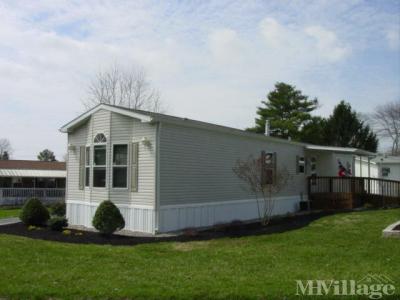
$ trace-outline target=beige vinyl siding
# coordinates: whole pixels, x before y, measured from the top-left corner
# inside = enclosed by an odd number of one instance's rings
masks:
[[[106,110],[100,110],[91,116],[91,128],[90,133],[87,138],[87,144],[92,146],[92,163],[93,161],[93,142],[94,138],[97,134],[102,133],[106,136],[107,140],[106,146],[107,156],[106,160],[107,166],[110,164],[111,158],[110,128],[111,112]],[[111,176],[110,171],[107,167],[106,174],[106,187],[104,188],[97,187],[89,188],[85,188],[86,192],[86,200],[89,195],[90,202],[95,202],[99,203],[109,199],[109,194],[108,189],[110,186],[110,180]],[[91,176],[92,183],[93,181],[93,170]]]
[[[68,170],[68,199],[72,201],[78,201],[98,203],[108,199],[117,204],[125,204],[154,205],[155,201],[155,161],[156,125],[142,122],[136,119],[105,110],[100,110],[91,116],[87,123],[74,130],[74,132],[68,134],[69,143],[76,146],[77,151],[69,151]],[[106,188],[86,187],[82,190],[79,190],[79,146],[91,145],[91,158],[93,161],[93,140],[97,133],[104,133],[107,139],[107,157]],[[112,144],[127,144],[130,158],[131,142],[139,142],[139,169],[138,192],[131,192],[129,187],[130,177],[130,171],[128,167],[128,189],[112,188]],[[144,145],[140,142],[144,136],[152,143],[150,147]],[[93,179],[93,172],[91,172],[91,182]]]
[[[156,185],[156,125],[142,122],[134,119],[132,136],[133,136],[132,142],[139,142],[138,169],[138,192],[131,192],[131,203],[136,204],[150,205],[154,206],[155,203]],[[150,141],[150,146],[146,146],[141,141],[145,137]]]
[[[114,203],[129,204],[134,204],[153,205],[155,201],[155,135],[156,129],[155,125],[144,123],[130,117],[124,116],[116,113],[112,113],[111,120],[111,144],[128,144],[128,167],[130,165],[131,153],[131,143],[133,142],[140,142],[144,136],[150,141],[151,145],[149,148],[141,143],[139,143],[139,169],[138,192],[130,192],[130,181],[131,171],[129,167],[128,168],[128,189],[112,188],[112,181],[110,181],[110,198]],[[110,167],[112,163],[112,158],[111,156]]]
[[[71,134],[68,135],[68,144],[75,145],[75,151],[69,150],[68,149],[67,169],[67,192],[66,201],[81,201],[84,197],[84,190],[79,190],[79,168],[80,152],[79,150],[80,146],[86,145],[86,140],[88,133],[89,127],[89,123],[87,122],[80,127]]]
[[[291,176],[291,180],[287,187],[279,196],[299,196],[301,192],[306,193],[305,174],[296,174],[296,155],[304,156],[303,146],[286,143],[272,142],[250,137],[244,137],[232,134],[222,133],[209,130],[174,125],[163,122],[160,131],[160,205],[192,204],[199,203],[252,199],[253,195],[244,189],[245,185],[237,177],[232,170],[237,159],[245,159],[250,155],[259,156],[262,150],[269,152],[276,152],[278,167],[286,166]]]

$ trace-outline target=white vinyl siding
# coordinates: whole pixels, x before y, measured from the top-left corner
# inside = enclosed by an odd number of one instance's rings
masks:
[[[258,158],[262,151],[277,153],[277,162],[278,168],[285,166],[291,175],[290,183],[278,196],[298,196],[302,193],[306,194],[305,174],[296,174],[296,156],[304,156],[303,146],[286,143],[272,142],[250,137],[244,137],[232,134],[222,133],[209,130],[193,128],[162,123],[160,131],[160,205],[168,205],[215,202],[249,199],[255,198],[252,194],[244,190],[245,184],[238,179],[232,170],[237,159],[246,159],[250,154]]]

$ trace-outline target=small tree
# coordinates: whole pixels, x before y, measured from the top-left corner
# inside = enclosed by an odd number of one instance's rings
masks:
[[[1,156],[0,160],[9,160],[9,155],[8,151],[4,151],[2,156]]]
[[[232,171],[246,184],[246,189],[253,193],[256,199],[259,218],[262,225],[265,226],[270,222],[275,205],[275,197],[287,184],[290,179],[290,175],[286,168],[284,167],[278,169],[276,163],[275,154],[267,154],[263,153],[260,158],[255,158],[251,155],[245,160],[238,159]],[[267,161],[269,158],[270,162]]]
[[[47,161],[52,162],[57,161],[53,151],[49,150],[50,149],[46,149],[42,151],[41,151],[37,157],[39,161]]]
[[[125,222],[118,208],[110,201],[103,201],[99,206],[96,211],[92,222],[93,226],[102,234],[106,235],[110,235],[117,230],[122,230],[125,226]]]
[[[10,143],[8,139],[5,138],[1,138],[0,141],[0,160],[9,160],[10,156],[12,153],[12,148]]]

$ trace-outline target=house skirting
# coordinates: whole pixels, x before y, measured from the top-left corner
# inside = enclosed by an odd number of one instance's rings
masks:
[[[125,222],[125,230],[136,231],[136,232],[155,233],[155,212],[153,206],[131,205],[116,204],[124,218]],[[92,224],[92,220],[99,203],[77,202],[66,201],[68,224],[75,226],[82,226],[90,228],[93,228]]]
[[[166,232],[178,230],[186,228],[202,227],[206,227],[214,225],[218,223],[226,223],[235,220],[240,220],[245,221],[259,218],[256,199],[249,199],[247,200],[242,200],[219,202],[206,203],[186,205],[175,205],[161,206],[159,214],[159,225],[158,232]],[[295,212],[299,210],[300,196],[290,196],[286,197],[277,197],[274,206],[273,215],[282,215]],[[262,209],[263,200],[259,200],[260,208]]]
[[[125,220],[125,230],[140,232],[151,233],[151,234],[181,230],[187,228],[208,227],[220,223],[226,223],[235,220],[240,220],[245,221],[259,218],[256,199],[243,200],[180,205],[171,205],[161,206],[159,210],[158,229],[156,226],[156,212],[152,206],[132,205],[128,205],[116,204]],[[92,220],[99,203],[93,203],[73,201],[67,201],[67,217],[70,225],[92,228]],[[295,212],[299,210],[299,206],[300,196],[289,196],[287,197],[277,197],[274,206],[273,215],[282,215]],[[262,210],[263,201],[259,199],[260,209]]]

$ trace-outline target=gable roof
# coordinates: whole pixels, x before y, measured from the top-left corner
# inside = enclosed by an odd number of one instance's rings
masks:
[[[178,117],[169,115],[141,110],[106,104],[100,104],[77,117],[60,128],[60,131],[66,133],[73,132],[75,128],[77,128],[89,119],[91,115],[98,111],[103,109],[118,113],[138,119],[143,122],[155,123],[156,122],[163,122],[183,126],[193,127],[228,133],[232,134],[273,141],[275,142],[305,146],[306,144],[283,139],[250,132],[236,128],[199,121],[187,118]]]
[[[111,111],[135,118],[145,122],[149,122],[152,120],[151,116],[145,114],[141,112],[139,113],[135,110],[127,109],[122,107],[110,105],[103,104],[99,104],[86,112],[80,115],[60,128],[60,131],[65,133],[73,131],[76,127],[78,127],[89,119],[90,116],[100,110],[103,109]]]
[[[298,142],[251,132],[244,130],[195,120],[187,118],[178,117],[169,115],[141,110],[106,104],[100,104],[87,112],[79,116],[59,129],[62,132],[72,132],[77,127],[83,123],[94,113],[102,109],[118,113],[138,119],[144,122],[154,123],[155,122],[162,122],[184,126],[192,127],[227,133],[237,135],[280,143],[296,145],[306,147],[304,148],[312,150],[331,151],[345,153],[352,153],[356,155],[367,155],[365,156],[375,155],[375,153],[355,148],[320,146]]]

